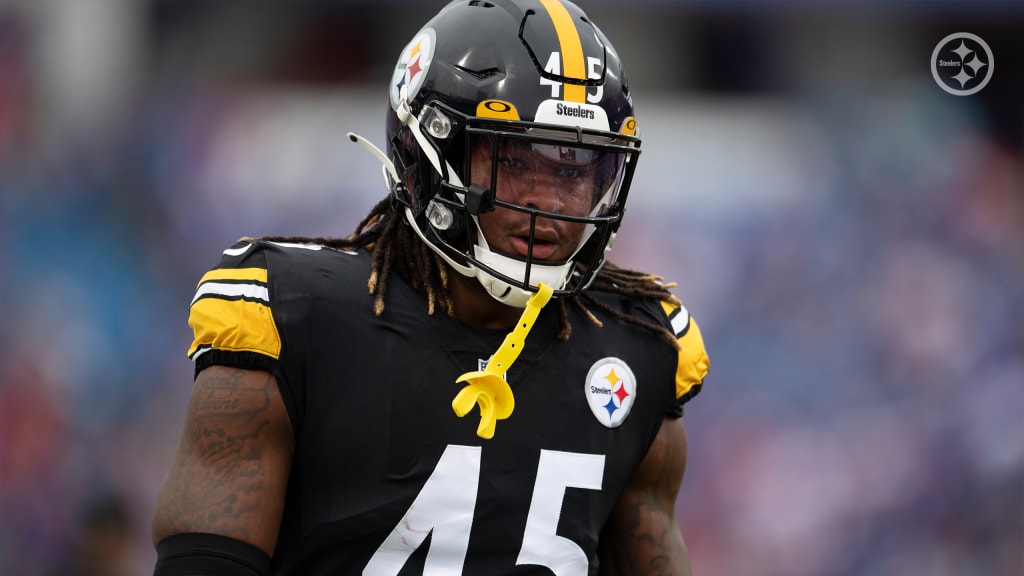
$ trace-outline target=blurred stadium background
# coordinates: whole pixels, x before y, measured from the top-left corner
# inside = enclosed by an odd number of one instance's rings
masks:
[[[680,283],[677,292],[701,323],[713,364],[705,389],[687,408],[691,461],[678,509],[697,573],[706,576],[1024,576],[1024,2],[944,2],[579,0],[615,43],[630,72],[644,140],[641,163],[614,258]],[[352,129],[382,145],[385,87],[399,50],[440,1],[0,0],[0,575],[147,574],[155,558],[147,539],[152,502],[176,442],[192,376],[186,315],[195,282],[225,247],[244,234],[347,234],[383,191],[378,165],[344,137]],[[993,81],[977,95],[957,98],[938,89],[928,60],[937,41],[954,32],[973,32],[988,42],[996,59]]]

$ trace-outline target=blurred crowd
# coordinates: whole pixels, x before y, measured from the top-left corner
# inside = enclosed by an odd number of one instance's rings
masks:
[[[691,459],[677,509],[697,573],[706,576],[1024,576],[1024,119],[1021,83],[990,85],[1017,105],[949,96],[935,86],[925,63],[873,85],[798,85],[776,92],[749,87],[635,88],[645,150],[612,260],[665,275],[701,325],[713,366],[704,390],[686,409]],[[238,236],[271,234],[347,235],[384,190],[376,162],[346,140],[352,129],[381,144],[386,74],[369,55],[315,27],[301,48],[283,42],[255,47],[242,60],[273,60],[278,74],[246,72],[224,81],[196,62],[206,75],[185,74],[197,51],[182,30],[217,27],[193,3],[149,2],[142,33],[154,53],[118,92],[123,99],[112,109],[62,114],[73,95],[51,93],[41,71],[39,10],[0,3],[0,576],[117,576],[150,572],[149,514],[177,439],[192,377],[186,312],[196,280]],[[1002,44],[1006,77],[1019,72],[1024,46]],[[387,40],[385,66],[421,19],[419,15]],[[615,43],[629,65],[630,44]]]

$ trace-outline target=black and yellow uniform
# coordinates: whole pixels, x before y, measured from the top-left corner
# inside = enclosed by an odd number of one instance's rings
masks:
[[[275,574],[535,574],[595,572],[598,536],[625,482],[644,457],[664,417],[680,417],[682,404],[700,390],[708,364],[699,330],[685,309],[606,293],[592,293],[615,308],[674,330],[683,346],[680,353],[653,332],[609,317],[600,328],[580,316],[571,316],[574,332],[567,342],[557,340],[557,312],[551,308],[543,309],[518,359],[505,376],[516,398],[514,414],[498,423],[493,439],[479,438],[475,413],[459,419],[451,408],[461,374],[479,369],[500,346],[507,332],[466,326],[442,313],[427,315],[425,299],[399,278],[392,278],[385,311],[377,317],[367,286],[369,253],[245,240],[225,252],[221,264],[203,277],[189,315],[196,338],[189,352],[198,370],[216,364],[269,371],[276,377],[295,431],[296,448],[279,540],[273,560]]]

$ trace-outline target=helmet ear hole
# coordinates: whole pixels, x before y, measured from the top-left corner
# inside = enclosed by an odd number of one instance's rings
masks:
[[[411,207],[411,203],[408,190],[404,184],[400,182],[393,184],[391,198],[392,196],[392,208],[399,212],[400,207]]]
[[[414,209],[413,199],[410,192],[409,186],[414,185],[414,179],[411,174],[415,167],[406,164],[404,155],[400,153],[400,148],[393,148],[392,161],[399,179],[391,183],[391,194],[394,200],[392,201]]]

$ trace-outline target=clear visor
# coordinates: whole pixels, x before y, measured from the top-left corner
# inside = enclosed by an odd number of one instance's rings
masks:
[[[568,144],[539,142],[512,137],[500,137],[492,135],[475,135],[471,138],[470,170],[471,182],[492,190],[498,201],[548,212],[575,217],[593,217],[602,215],[615,203],[622,181],[626,157],[624,153]]]

